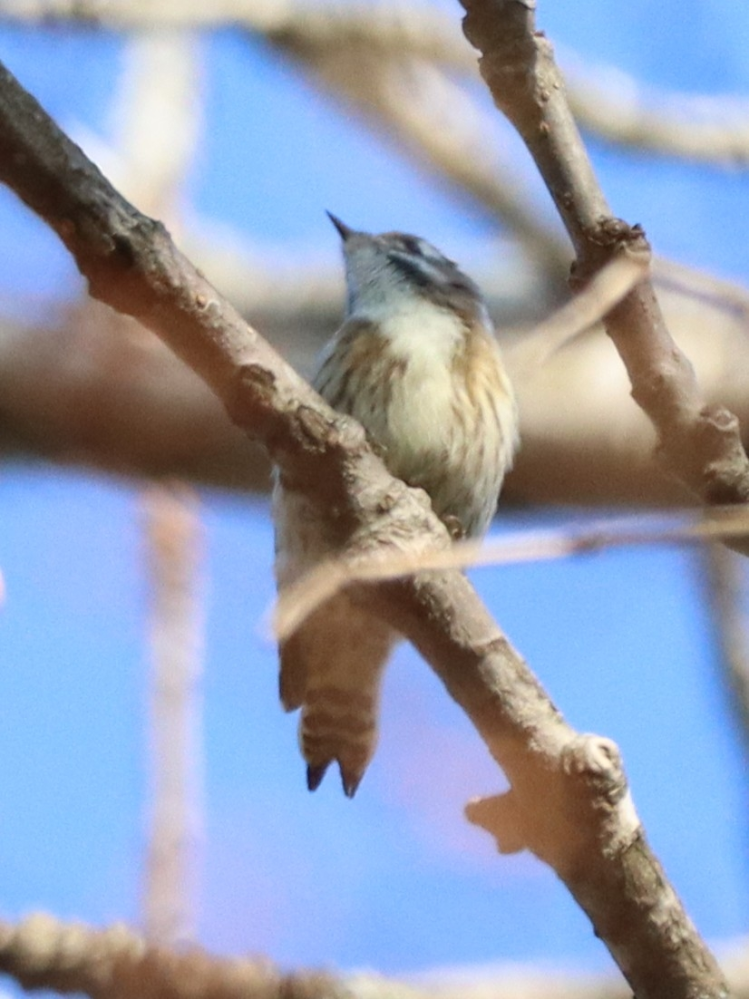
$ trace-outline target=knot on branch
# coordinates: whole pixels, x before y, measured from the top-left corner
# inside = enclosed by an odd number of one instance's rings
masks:
[[[464,0],[460,2],[467,13],[462,22],[464,35],[471,45],[483,53],[491,52],[492,58],[497,59],[500,54],[504,56],[511,54],[520,42],[532,43],[535,30],[535,16],[536,0]],[[518,56],[527,58],[528,52],[517,52]]]
[[[749,499],[749,473],[747,469],[746,454],[741,442],[739,423],[735,415],[722,406],[707,406],[700,411],[696,429],[700,442],[700,453],[706,457],[701,469],[703,480],[703,496],[710,504],[746,503]]]
[[[243,364],[236,370],[234,389],[226,403],[226,408],[230,419],[252,437],[261,437],[268,420],[273,417],[277,391],[276,376],[268,368],[257,364]]]
[[[487,3],[474,0],[460,0],[466,12],[462,24],[464,35],[471,45],[482,53],[479,63],[480,72],[491,92],[496,105],[512,120],[527,117],[536,118],[540,104],[535,68],[539,53],[538,45],[539,39],[535,31],[535,0],[493,0]]]
[[[622,799],[627,789],[627,785],[619,749],[613,741],[606,738],[594,735],[581,734],[572,739],[562,750],[562,767],[566,775],[580,783],[580,791],[588,798],[600,798],[610,805],[614,805]]]
[[[582,234],[589,251],[571,265],[569,284],[573,291],[578,291],[604,266],[616,257],[623,256],[639,263],[645,273],[650,264],[652,253],[651,248],[643,227],[639,224],[631,225],[623,220],[612,216],[600,216],[595,225],[583,227]]]
[[[127,269],[137,267],[142,270],[146,270],[145,262],[156,257],[159,252],[171,250],[172,246],[167,229],[160,221],[150,218],[129,206],[127,214],[119,214],[111,223],[111,237],[107,248],[110,261]],[[101,240],[101,221],[81,216],[77,233],[90,245]]]
[[[323,452],[328,446],[339,446],[342,437],[341,430],[337,419],[331,419],[319,411],[309,406],[303,404],[298,406],[294,414],[293,424],[291,432],[295,439],[304,450],[319,454]]]
[[[705,406],[696,413],[688,408],[673,407],[666,409],[656,451],[659,460],[677,477],[685,481],[702,500],[712,505],[743,504],[749,502],[749,468],[741,439],[739,423],[735,415],[722,406]],[[658,377],[654,376],[641,387],[640,396],[647,396],[658,404],[659,392],[665,388],[666,376],[662,371]]]
[[[624,220],[613,216],[600,216],[594,226],[583,227],[583,234],[596,245],[619,249],[627,246],[631,248],[642,247],[649,248],[643,227],[639,224],[631,225]]]
[[[630,841],[633,832],[639,825],[629,794],[618,747],[610,740],[594,735],[577,735],[564,745],[552,766],[535,766],[533,770],[519,775],[516,785],[503,795],[473,799],[466,807],[466,818],[487,830],[494,838],[500,853],[514,853],[526,848],[560,872],[570,870],[585,862],[591,851],[611,851]]]

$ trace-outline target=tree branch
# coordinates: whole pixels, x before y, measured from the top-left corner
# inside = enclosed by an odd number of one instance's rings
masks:
[[[286,46],[303,44],[318,51],[364,47],[386,58],[418,57],[455,72],[470,74],[475,70],[475,60],[442,11],[424,6],[385,6],[279,3],[274,0],[215,0],[209,5],[197,0],[120,0],[104,4],[99,0],[0,0],[0,17],[19,24],[67,21],[101,25],[117,30],[143,30],[167,27],[194,29],[240,25]],[[749,133],[746,102],[731,95],[716,96],[660,92],[644,87],[621,70],[603,66],[587,67],[582,60],[566,50],[563,61],[567,68],[569,101],[574,114],[582,127],[605,139],[621,145],[730,167],[743,166],[749,161]]]
[[[481,53],[480,69],[496,104],[516,128],[529,149],[550,192],[577,253],[576,281],[583,282],[619,253],[649,258],[650,250],[643,231],[614,218],[594,174],[571,113],[549,41],[535,28],[534,4],[525,0],[460,0],[466,11],[464,33]],[[605,326],[628,371],[634,399],[647,414],[656,429],[659,453],[668,468],[705,502],[744,503],[749,499],[749,463],[741,443],[737,419],[723,407],[706,405],[690,362],[670,337],[650,280],[645,280],[606,316]]]
[[[321,563],[279,594],[274,617],[274,631],[279,640],[285,640],[315,611],[339,592],[354,583],[392,580],[427,570],[494,566],[568,558],[622,546],[691,545],[719,540],[741,540],[749,536],[749,509],[732,506],[708,508],[707,515],[681,512],[679,516],[651,515],[565,526],[550,530],[523,531],[499,538],[480,541],[459,541],[448,549],[417,554],[395,552],[367,561],[351,561],[338,557]],[[749,676],[743,676],[745,689]],[[747,689],[742,692],[746,701]]]
[[[583,59],[566,50],[561,55],[567,79],[570,104],[575,117],[583,129],[604,140],[626,147],[731,169],[744,168],[749,164],[749,103],[735,94],[707,95],[662,91],[647,86],[618,68],[602,65],[588,66]]]
[[[712,545],[705,548],[702,557],[706,600],[710,615],[715,644],[720,660],[719,670],[726,694],[727,707],[735,718],[737,730],[743,746],[745,757],[749,758],[749,628],[744,606],[744,562],[733,553],[722,546]]]
[[[509,794],[472,804],[470,818],[491,830],[504,852],[527,848],[553,866],[588,915],[641,999],[687,999],[726,996],[726,988],[717,965],[696,932],[648,846],[628,792],[617,749],[608,739],[578,734],[567,725],[524,662],[492,620],[466,578],[455,570],[429,573],[351,593],[385,616],[416,645],[469,716],[512,784]],[[265,445],[286,479],[320,505],[343,549],[362,557],[391,548],[418,551],[447,546],[450,540],[423,493],[393,479],[367,446],[361,426],[331,410],[175,249],[163,226],[141,215],[124,200],[3,67],[0,71],[0,178],[53,227],[73,255],[94,296],[132,316],[154,331],[213,387],[238,425]]]
[[[266,961],[215,959],[196,947],[179,952],[148,943],[123,925],[116,925],[106,930],[97,931],[78,923],[62,923],[49,916],[39,914],[16,925],[0,921],[0,971],[11,975],[26,989],[48,988],[63,993],[84,992],[94,999],[131,999],[135,996],[158,996],[162,999],[194,999],[205,995],[215,999],[276,999],[281,995],[288,999],[350,999],[350,993],[331,976],[320,974],[282,975]]]
[[[6,458],[39,458],[151,478],[179,477],[232,490],[267,491],[270,481],[267,454],[231,424],[215,395],[153,335],[91,300],[85,307],[76,306],[45,329],[25,329],[0,320],[0,453]],[[515,336],[506,328],[511,318],[502,308],[505,282],[513,278],[504,267],[493,277],[484,271],[493,258],[484,246],[485,262],[477,277],[489,294],[494,322],[503,331],[506,358],[523,414],[523,446],[502,493],[510,503],[634,504],[648,506],[689,502],[687,491],[676,480],[653,473],[652,425],[629,398],[626,372],[599,328],[579,337],[530,371],[524,336]],[[722,401],[739,415],[746,445],[749,425],[749,298],[743,288],[656,260],[658,291],[668,322],[676,329],[680,346],[693,361],[709,401]],[[250,264],[244,283],[218,267],[218,275],[245,303],[245,315],[255,297],[255,318],[274,345],[302,372],[311,371],[313,360],[341,314],[340,280],[325,272],[323,286],[314,294],[317,271],[308,272],[300,259],[294,279],[289,263],[275,275],[276,308],[270,300],[270,275],[257,276]],[[212,277],[211,260],[196,259],[199,268]],[[467,257],[478,256],[481,249],[468,247]]]
[[[96,999],[130,999],[134,996],[158,996],[162,999],[194,999],[204,995],[216,999],[346,999],[518,999],[629,999],[631,992],[607,976],[576,976],[557,971],[540,972],[515,965],[479,972],[469,969],[445,969],[420,975],[414,986],[368,972],[336,976],[311,971],[282,975],[269,961],[217,957],[195,946],[174,951],[150,943],[120,923],[100,931],[80,923],[62,922],[44,914],[35,914],[16,924],[0,920],[0,973],[11,974],[27,989],[46,988],[62,993],[84,992]],[[749,977],[746,958],[747,942],[742,940],[725,949],[725,966],[737,999],[749,999]]]
[[[202,540],[197,501],[189,489],[174,485],[149,488],[143,496],[143,506],[150,619],[149,754],[150,799],[147,853],[142,890],[143,923],[148,940],[167,946],[195,938],[196,855],[202,832],[202,795],[201,696],[203,629],[200,594]]]

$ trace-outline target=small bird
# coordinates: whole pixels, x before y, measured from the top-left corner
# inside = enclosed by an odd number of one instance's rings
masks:
[[[352,229],[328,212],[342,240],[347,289],[347,315],[343,324],[324,349],[313,385],[332,407],[355,418],[362,424],[393,475],[428,492],[434,510],[456,536],[479,537],[486,531],[495,510],[504,475],[511,466],[518,441],[517,406],[483,297],[474,282],[431,244],[416,236],[395,232],[374,235]],[[314,612],[280,647],[280,697],[287,712],[301,707],[299,738],[310,790],[317,789],[330,763],[337,760],[345,794],[352,798],[375,751],[381,681],[387,659],[399,635],[342,592]],[[281,590],[336,550],[321,515],[312,502],[277,476],[273,499],[276,540],[276,578]]]

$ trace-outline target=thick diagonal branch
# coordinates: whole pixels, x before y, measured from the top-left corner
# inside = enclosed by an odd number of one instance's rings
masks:
[[[54,228],[74,256],[94,296],[143,322],[185,359],[219,395],[236,423],[266,446],[286,479],[321,505],[348,555],[366,555],[393,548],[416,551],[447,545],[450,541],[423,494],[392,478],[367,446],[361,427],[331,410],[236,313],[174,247],[163,226],[137,212],[115,190],[4,68],[0,68],[0,178]],[[646,843],[630,798],[616,748],[606,739],[576,734],[563,720],[517,652],[510,646],[461,572],[431,573],[361,591],[369,606],[380,609],[425,655],[451,694],[467,712],[511,782],[510,794],[473,806],[473,820],[491,828],[503,850],[530,849],[553,866],[586,911],[642,999],[724,996],[723,980]]]

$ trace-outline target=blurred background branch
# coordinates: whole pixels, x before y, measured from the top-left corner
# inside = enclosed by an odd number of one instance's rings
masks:
[[[143,885],[143,926],[147,940],[165,946],[182,944],[196,937],[199,848],[202,836],[203,771],[201,697],[203,628],[201,569],[202,534],[196,498],[185,488],[154,486],[143,494],[143,509],[151,603],[151,668],[149,676],[150,723],[148,768],[150,773],[149,831]]]
[[[313,6],[294,0],[215,0],[210,6],[194,0],[160,0],[155,4],[140,0],[0,0],[0,17],[20,23],[71,22],[126,30],[168,27],[203,29],[231,26],[247,28],[303,60],[317,62],[348,49],[352,55],[365,51],[381,61],[410,57],[431,62],[448,70],[477,79],[476,60],[464,39],[455,33],[454,19],[447,13],[423,4],[387,3],[375,5],[326,2]],[[749,102],[735,95],[710,95],[667,93],[641,84],[629,74],[610,66],[589,64],[567,48],[560,52],[573,112],[583,128],[611,142],[664,155],[708,162],[725,167],[745,166],[749,160]]]
[[[742,560],[728,549],[718,545],[710,545],[705,548],[702,554],[707,605],[709,609],[721,676],[725,687],[727,703],[734,716],[738,733],[743,742],[745,752],[749,759],[749,622],[746,611],[745,575]]]
[[[477,79],[474,56],[447,13],[424,6],[227,2],[219,4],[109,2],[31,2],[3,0],[0,17],[26,23],[76,22],[114,28],[244,26],[264,37],[398,147],[487,212],[503,227],[504,237],[465,249],[488,296],[495,320],[511,344],[564,298],[564,280],[571,256],[554,215],[527,186],[528,171],[503,153],[504,131],[473,82]],[[48,330],[0,319],[0,446],[6,453],[88,464],[130,474],[178,476],[230,488],[264,490],[269,482],[265,458],[237,433],[203,387],[146,334],[143,338],[125,319],[108,319],[100,307],[86,303],[59,309]],[[199,117],[200,100],[184,73],[163,63],[161,72],[148,81],[148,108],[169,107],[170,94],[181,94],[188,115],[173,116],[167,143],[157,115],[150,131],[123,137],[117,149],[101,147],[110,173],[144,210],[173,220],[179,205],[179,242],[212,279],[305,374],[342,312],[340,270],[252,246],[185,210],[180,181],[171,179]],[[531,378],[524,373],[518,380],[523,416],[524,448],[506,491],[509,500],[528,503],[684,502],[681,488],[651,472],[651,432],[632,405],[618,364],[596,332],[573,344]],[[676,265],[658,261],[654,276],[663,289],[667,318],[685,352],[693,359],[710,401],[724,401],[748,427],[747,292],[692,270],[675,279]],[[602,87],[597,70],[576,87],[581,61],[566,57],[574,67],[569,95],[575,109],[588,102],[610,132],[623,117],[611,104],[631,104],[633,87],[621,78]],[[146,184],[143,156],[163,158],[159,179]],[[546,472],[552,455],[558,471],[552,482]],[[733,135],[746,118],[738,111]]]
[[[283,974],[267,961],[242,958],[220,959],[196,947],[175,952],[151,944],[122,925],[98,931],[79,923],[66,923],[39,913],[16,925],[0,920],[0,972],[10,973],[28,989],[50,988],[62,993],[83,992],[95,999],[118,999],[134,995],[157,994],[164,999],[191,999],[196,996],[210,996],[214,999],[269,999],[280,994],[287,999],[493,999],[499,995],[504,999],[629,999],[632,990],[606,976],[576,975],[557,970],[545,972],[529,968],[498,966],[482,973],[449,968],[418,976],[413,982],[384,978],[368,971],[346,976],[314,972]],[[746,941],[741,940],[724,947],[723,962],[734,999],[749,998],[749,970]]]
[[[543,519],[548,505],[683,504],[684,490],[654,469],[652,430],[631,399],[624,371],[599,327],[578,335],[533,370],[522,363],[525,339],[567,296],[565,284],[571,252],[539,182],[479,88],[474,54],[460,33],[457,13],[424,4],[297,3],[278,0],[0,0],[0,23],[54,32],[72,26],[98,37],[128,33],[124,72],[111,100],[120,126],[109,140],[81,127],[81,141],[140,208],[166,220],[185,251],[302,373],[309,372],[318,349],[340,320],[344,295],[339,263],[301,243],[269,244],[249,226],[216,221],[209,211],[198,212],[186,175],[204,147],[208,100],[201,79],[199,31],[234,27],[246,52],[261,43],[264,56],[326,96],[353,127],[376,135],[484,226],[483,233],[465,239],[455,254],[485,289],[515,375],[523,418],[523,450],[504,497]],[[152,335],[94,302],[62,295],[44,308],[18,294],[0,302],[0,457],[101,470],[137,480],[173,478],[239,492],[268,490],[269,469],[265,458],[228,420],[211,392]],[[178,581],[165,587],[154,627],[174,630],[170,646],[183,653],[176,715],[163,703],[159,728],[165,781],[177,778],[161,802],[171,816],[162,829],[177,862],[148,905],[148,932],[162,940],[191,934],[195,922],[192,856],[201,827],[200,760],[197,677],[203,613],[193,562],[202,532],[191,500],[144,490],[153,532],[183,531],[182,541],[168,552],[154,545],[154,579],[176,567]],[[746,98],[672,91],[559,46],[572,106],[584,130],[608,152],[615,146],[648,164],[657,156],[697,162],[731,186],[746,164],[749,140]],[[749,293],[743,285],[673,261],[656,260],[655,279],[671,330],[694,365],[709,402],[723,402],[738,415],[749,444]],[[486,996],[613,999],[626,993],[607,980],[502,969],[495,973],[437,971],[426,987],[429,995]],[[742,689],[746,656],[741,571],[729,554],[717,552],[709,560],[715,638]],[[739,941],[726,962],[737,996],[749,995],[745,941]],[[537,587],[527,603],[559,614],[560,590]],[[582,680],[586,713],[596,685],[610,701],[617,677]],[[353,995],[378,995],[369,975],[346,983]],[[255,925],[247,907],[230,921],[257,927],[266,917],[259,901]],[[249,193],[265,163],[243,163]],[[274,880],[268,894],[284,913],[282,892]],[[587,603],[583,614],[592,632],[601,625]],[[407,797],[417,797],[425,761]],[[736,700],[746,736],[746,704]],[[6,923],[0,934],[5,942],[16,930]],[[364,212],[366,189],[356,194]],[[250,825],[263,817],[249,809]],[[155,833],[153,855],[162,851]]]

